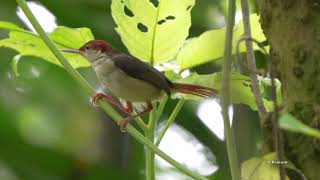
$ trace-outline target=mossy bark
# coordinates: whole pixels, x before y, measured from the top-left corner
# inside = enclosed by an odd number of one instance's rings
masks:
[[[268,39],[271,49],[272,62],[282,83],[284,104],[284,110],[289,112],[309,126],[320,129],[320,35],[320,0],[258,0],[259,11],[261,18],[261,22],[264,32]],[[299,134],[284,132],[285,156],[295,164],[297,168],[301,169],[307,178],[313,180],[319,179],[320,169],[320,145],[319,140]]]

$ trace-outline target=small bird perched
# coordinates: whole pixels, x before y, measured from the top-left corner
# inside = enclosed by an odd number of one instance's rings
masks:
[[[98,80],[116,96],[126,101],[127,107],[123,107],[120,103],[109,96],[102,93],[98,93],[91,99],[96,105],[99,100],[103,99],[114,105],[124,112],[130,114],[129,116],[118,122],[120,126],[125,127],[132,119],[145,113],[149,112],[153,109],[151,101],[161,98],[165,93],[169,96],[173,93],[179,93],[190,94],[202,97],[208,97],[216,95],[217,91],[214,89],[198,85],[179,83],[172,83],[169,79],[156,69],[148,64],[128,54],[123,53],[114,48],[109,44],[102,40],[91,40],[78,49],[64,49],[63,52],[76,53],[82,55],[90,62],[97,76]],[[147,102],[147,108],[143,111],[133,116],[130,115],[133,111],[132,102]]]

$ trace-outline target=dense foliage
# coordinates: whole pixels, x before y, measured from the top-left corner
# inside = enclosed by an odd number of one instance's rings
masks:
[[[36,32],[23,26],[14,13],[18,5],[13,1],[4,1],[0,7],[9,11],[0,11],[0,15],[4,17],[0,23],[0,80],[1,84],[0,91],[0,171],[5,171],[4,175],[0,174],[0,179],[63,179],[67,178],[102,179],[143,179],[145,175],[144,170],[143,147],[146,143],[136,138],[132,139],[126,134],[121,134],[117,125],[109,119],[115,119],[113,115],[101,112],[92,106],[83,87],[68,74],[69,69],[62,65],[43,40]],[[115,0],[106,4],[104,0],[88,1],[67,1],[61,2],[45,0],[39,1],[56,16],[59,25],[47,34],[59,49],[68,48],[78,48],[91,39],[104,39],[123,51],[127,52],[160,69],[173,81],[197,84],[220,90],[222,82],[221,63],[223,59],[226,38],[224,17],[226,6],[224,1],[166,0],[159,1]],[[213,179],[231,179],[225,141],[217,136],[207,120],[215,119],[207,115],[205,120],[199,115],[200,107],[211,100],[205,100],[189,95],[178,95],[168,100],[164,97],[149,119],[156,124],[141,130],[150,142],[162,129],[168,118],[176,121],[170,127],[186,140],[190,139],[200,147],[198,152],[207,164],[197,169],[192,164],[179,159],[179,164],[169,162],[180,170],[184,165],[194,173]],[[243,178],[267,176],[271,178],[278,178],[278,169],[267,162],[277,158],[274,152],[256,158],[261,140],[261,133],[255,97],[252,91],[252,83],[248,74],[249,70],[245,68],[245,72],[239,72],[233,65],[230,82],[230,98],[233,105],[233,127],[237,143],[237,150]],[[95,88],[100,87],[88,61],[79,55],[64,54],[69,64],[79,72]],[[304,125],[286,112],[280,119],[280,126],[289,130],[320,138],[319,131]],[[267,73],[260,73],[258,80],[264,105],[270,113],[274,110],[271,94],[271,81]],[[156,179],[165,179],[169,176],[178,179],[190,178],[185,170],[179,171],[163,163],[156,157]],[[246,49],[244,42],[236,49],[238,41],[244,36],[244,22],[240,20],[236,24],[233,33],[233,56],[235,60],[244,61],[244,53]],[[262,42],[266,40],[259,23],[259,16],[253,13],[250,17],[252,36],[256,41]],[[269,71],[266,60],[267,54],[254,44],[257,66],[260,70]],[[169,153],[167,149],[175,149],[180,145],[175,142],[166,147],[163,151],[175,159],[180,157]],[[276,90],[279,104],[282,104],[281,83],[277,79]],[[219,170],[206,173],[200,169],[216,166]],[[222,116],[218,110],[215,118]],[[66,11],[64,7],[73,6]],[[213,102],[219,101],[219,95]],[[149,117],[144,117],[145,123]],[[136,139],[142,144],[137,143]]]

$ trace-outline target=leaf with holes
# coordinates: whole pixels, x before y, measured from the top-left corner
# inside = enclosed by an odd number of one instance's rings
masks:
[[[189,40],[178,54],[177,59],[179,64],[183,70],[199,65],[206,63],[219,58],[223,57],[224,52],[225,40],[225,27],[220,29],[210,30],[205,32],[198,37],[189,39]],[[255,13],[250,16],[251,29],[252,33],[252,37],[259,41],[263,41],[266,39],[264,35],[259,22],[259,18]],[[237,25],[236,25],[233,33],[234,37],[233,47],[236,47],[237,42],[244,33],[243,28],[243,20]],[[239,49],[240,52],[244,52],[246,49],[244,43],[241,43]],[[258,49],[258,46],[254,44],[254,49]]]
[[[4,29],[9,30],[9,37],[5,39],[0,40],[0,47],[7,47],[13,49],[19,52],[20,56],[34,56],[42,58],[47,61],[54,64],[62,66],[56,58],[49,49],[40,37],[36,34],[32,32],[25,30],[14,24],[7,22],[0,21],[0,29]],[[78,48],[88,41],[94,39],[90,29],[86,28],[70,28],[59,26],[50,34],[51,39],[55,42],[58,48]],[[90,66],[89,62],[85,59],[79,55],[67,53],[64,54],[68,59],[69,63],[75,68],[84,67]]]
[[[231,102],[235,104],[236,104],[240,103],[245,104],[252,108],[252,109],[257,110],[257,106],[255,102],[255,98],[252,92],[251,87],[251,81],[249,77],[236,73],[231,73],[230,82],[230,88]],[[221,89],[222,81],[222,73],[217,73],[206,75],[199,75],[194,73],[189,76],[188,77],[183,79],[177,80],[178,82],[195,84],[204,86],[212,88],[219,90]],[[263,99],[265,105],[268,110],[272,111],[273,107],[272,102],[266,99]],[[178,94],[174,96],[178,97],[182,96],[187,99],[198,99],[198,97],[190,95],[182,95]]]
[[[164,62],[174,58],[188,35],[189,29],[191,25],[191,17],[190,12],[196,0],[160,0],[162,1],[154,0],[112,0],[112,15],[118,27],[116,29],[122,40],[132,55],[137,57],[146,62],[157,63]]]

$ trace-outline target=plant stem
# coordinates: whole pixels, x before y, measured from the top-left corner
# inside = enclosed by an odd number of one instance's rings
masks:
[[[48,37],[39,23],[34,16],[24,0],[17,0],[17,2],[33,26],[42,39],[64,67],[69,74],[76,80],[87,93],[91,96],[95,95],[95,91],[83,78],[68,62],[52,41]],[[128,124],[126,128],[127,132],[135,138],[139,142],[154,151],[158,155],[170,164],[178,169],[187,175],[195,179],[204,180],[208,179],[204,177],[195,172],[191,171],[181,164],[176,161],[159,149],[151,142],[142,135],[139,131],[135,129],[132,125]],[[100,106],[114,121],[118,122],[122,118],[110,105],[103,101],[99,101]]]
[[[149,119],[149,123],[146,132],[145,130],[145,135],[147,139],[151,142],[154,142],[154,135],[156,128],[157,123],[164,109],[166,103],[168,99],[168,96],[164,96],[160,103],[160,104],[157,109],[156,109],[150,113]],[[146,179],[149,180],[154,180],[155,178],[155,172],[154,161],[155,155],[153,151],[151,149],[147,148],[146,151]]]
[[[149,180],[155,180],[155,172],[154,161],[155,155],[151,148],[147,148],[146,151],[146,179]],[[154,143],[154,134],[156,127],[157,122],[156,115],[156,109],[155,109],[150,113],[149,117],[149,121],[147,131],[145,131],[145,135],[148,140],[153,143]]]
[[[165,106],[167,102],[169,97],[168,96],[164,96],[162,99],[158,108],[156,116],[158,117],[156,117],[157,119],[158,122],[163,112]]]
[[[274,147],[277,152],[278,157],[280,162],[281,162],[285,161],[284,153],[284,149],[283,136],[281,129],[280,130],[278,122],[279,116],[279,110],[277,96],[276,90],[275,75],[270,56],[268,56],[268,63],[271,80],[272,88],[272,98],[274,106],[274,111],[272,115],[272,128],[274,139]],[[279,168],[280,180],[285,180],[286,178],[286,173],[285,166],[283,163],[279,163]]]
[[[140,116],[139,116],[135,118],[135,121],[141,129],[145,132],[147,130],[147,126],[143,120]]]
[[[235,138],[234,140],[233,130],[230,126],[230,121],[229,117],[228,110],[230,103],[230,73],[232,58],[232,44],[233,32],[235,12],[236,7],[235,0],[229,0],[228,5],[228,14],[226,30],[226,39],[224,56],[223,67],[222,85],[221,92],[221,101],[222,111],[224,122],[224,128],[226,140],[228,155],[231,172],[232,178],[234,180],[240,179],[240,173],[239,166],[236,149]]]
[[[146,155],[145,153],[146,159],[145,158],[146,162],[146,180],[155,180],[155,168],[154,163],[155,153],[151,150],[153,149],[147,148],[146,151]],[[147,132],[145,135],[146,135],[146,137],[149,141],[154,140],[154,135],[153,135],[154,133]]]
[[[176,117],[180,111],[185,102],[185,99],[183,99],[179,100],[179,101],[175,107],[175,108],[171,114],[167,122],[164,127],[161,131],[155,143],[156,146],[158,147],[165,134],[171,125],[174,121]]]
[[[258,77],[256,74],[256,66],[255,57],[252,44],[251,37],[250,19],[249,4],[248,0],[241,0],[241,4],[244,24],[244,33],[246,38],[245,42],[247,50],[247,56],[250,75],[252,83],[252,88],[255,98],[259,112],[260,117],[262,120],[262,126],[265,121],[267,117],[267,111],[263,103],[261,95]],[[274,82],[275,77],[272,65],[269,58],[268,64],[268,68],[270,73],[271,78],[272,90],[272,98],[274,105],[274,112],[272,116],[273,131],[274,141],[275,150],[277,151],[278,157],[280,161],[284,161],[283,144],[283,140],[282,133],[278,125],[278,111],[279,111],[278,107],[276,89],[275,80]],[[280,179],[285,180],[286,176],[286,172],[285,169],[284,164],[280,163],[279,166]]]
[[[261,96],[261,92],[257,74],[256,73],[256,62],[253,48],[252,41],[248,38],[251,38],[250,18],[249,5],[248,0],[241,0],[241,6],[243,18],[244,26],[244,36],[247,38],[245,39],[246,51],[247,59],[249,72],[252,83],[252,89],[254,96],[255,94],[255,99],[260,117],[263,123],[267,116],[267,111],[265,107]]]

